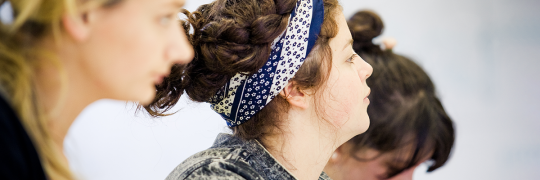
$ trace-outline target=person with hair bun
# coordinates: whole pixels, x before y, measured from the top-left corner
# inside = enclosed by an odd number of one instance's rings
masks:
[[[322,170],[334,150],[352,137],[366,130],[369,125],[369,118],[366,111],[369,103],[368,95],[370,90],[364,81],[372,74],[372,68],[353,51],[351,35],[337,0],[217,0],[212,3],[200,6],[195,12],[185,12],[187,16],[185,27],[187,32],[193,27],[192,32],[189,36],[196,53],[194,60],[185,66],[175,68],[173,72],[158,89],[158,95],[152,104],[145,107],[151,114],[157,116],[164,115],[177,101],[184,91],[193,101],[210,103],[213,110],[220,114],[227,123],[234,134],[220,134],[211,147],[188,158],[171,172],[167,179],[329,179]]]
[[[428,161],[430,162],[428,172],[432,172],[445,164],[449,157],[455,139],[453,123],[445,111],[435,92],[434,84],[424,70],[410,59],[393,53],[391,49],[395,46],[396,40],[391,38],[382,41],[387,50],[383,50],[377,45],[373,44],[372,40],[381,34],[384,27],[382,20],[377,14],[371,11],[360,11],[350,18],[348,24],[355,41],[353,47],[360,56],[373,66],[374,72],[371,78],[367,79],[367,83],[372,89],[370,96],[371,103],[367,110],[370,117],[370,128],[364,133],[356,136],[337,149],[324,169],[332,179],[337,180],[355,179],[360,180],[377,180],[381,179],[402,180],[412,180],[414,169],[422,163]]]
[[[80,112],[88,105],[100,99],[113,99],[138,102],[142,104],[149,104],[153,99],[156,92],[155,84],[160,84],[164,76],[168,75],[173,64],[190,62],[194,52],[177,20],[177,15],[185,0],[55,0],[51,1],[37,0],[0,0],[0,179],[49,179],[54,180],[77,179],[71,172],[63,150],[64,139],[71,125]]]

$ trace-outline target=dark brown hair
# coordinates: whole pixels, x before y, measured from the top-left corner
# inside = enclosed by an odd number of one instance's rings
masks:
[[[370,159],[363,159],[355,156],[356,152],[370,148],[378,151],[382,154],[387,153],[405,154],[410,153],[407,163],[390,162],[387,174],[388,178],[396,175],[404,170],[414,166],[433,153],[429,159],[433,162],[429,167],[428,172],[433,171],[445,164],[449,157],[455,138],[453,123],[445,111],[440,101],[436,95],[434,84],[424,70],[410,59],[396,54],[389,50],[383,51],[379,46],[372,43],[372,39],[382,33],[383,23],[378,15],[370,11],[359,11],[348,22],[354,38],[354,49],[362,58],[372,65],[374,70],[372,76],[366,81],[372,90],[369,98],[371,102],[368,108],[368,114],[370,118],[370,128],[364,133],[353,138],[349,141],[353,146],[351,155],[357,159],[365,161]],[[412,146],[412,150],[407,148]]]
[[[193,61],[186,65],[178,65],[173,67],[171,74],[161,85],[157,86],[157,95],[154,101],[144,108],[153,116],[161,116],[175,105],[184,91],[188,94],[191,100],[198,102],[206,102],[237,73],[253,74],[266,63],[271,51],[271,42],[284,31],[288,23],[288,19],[297,1],[293,0],[217,0],[209,4],[202,5],[194,12],[183,11],[187,18],[183,25],[186,32],[193,32],[187,35],[194,48],[195,54]],[[331,66],[326,66],[331,60],[332,55],[329,44],[329,40],[337,35],[338,29],[335,19],[335,15],[339,7],[337,0],[324,0],[324,19],[320,33],[313,49],[302,66],[291,81],[301,90],[311,89],[317,90],[326,79]],[[279,130],[281,125],[282,115],[288,111],[289,105],[285,97],[277,96],[268,104],[248,121],[232,129],[235,135],[244,139],[260,139]]]

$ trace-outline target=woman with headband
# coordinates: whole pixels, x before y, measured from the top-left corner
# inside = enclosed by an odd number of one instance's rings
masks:
[[[176,19],[184,0],[143,0],[139,1],[121,0],[62,0],[54,1],[32,0],[0,0],[0,148],[0,179],[49,179],[58,180],[75,178],[69,169],[67,161],[63,153],[63,142],[70,126],[80,112],[88,105],[97,100],[106,98],[111,99],[135,101],[146,104],[152,101],[156,92],[155,85],[161,83],[163,77],[168,75],[172,65],[176,63],[186,63],[191,60],[193,52]]]
[[[388,179],[393,180],[412,180],[415,169],[422,163],[429,161],[428,172],[432,172],[445,164],[449,157],[454,141],[454,129],[452,121],[445,111],[435,92],[435,86],[425,71],[413,61],[405,57],[393,53],[391,49],[396,44],[395,40],[390,38],[382,41],[387,50],[382,50],[379,46],[372,43],[373,39],[381,34],[384,26],[380,17],[372,11],[359,11],[348,22],[352,34],[355,41],[353,47],[359,55],[373,66],[374,71],[373,76],[368,79],[367,83],[373,90],[369,97],[371,101],[368,111],[371,120],[370,128],[364,133],[356,136],[337,149],[324,169],[333,180],[345,180],[349,179],[366,180]]]
[[[369,103],[367,97],[370,91],[365,81],[372,73],[372,67],[361,59],[352,49],[352,38],[338,2],[334,0],[219,0],[202,6],[194,13],[187,13],[188,21],[184,26],[194,28],[190,38],[196,53],[194,60],[184,67],[178,67],[158,90],[158,95],[153,104],[146,107],[152,115],[162,115],[176,103],[181,93],[185,91],[193,101],[208,102],[214,110],[222,116],[234,134],[221,134],[217,137],[213,146],[190,157],[174,169],[166,179],[329,179],[322,170],[334,150],[339,146],[354,136],[365,131],[369,125],[369,118],[366,111]]]

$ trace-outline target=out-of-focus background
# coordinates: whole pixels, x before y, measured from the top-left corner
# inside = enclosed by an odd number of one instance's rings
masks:
[[[340,0],[347,19],[358,10],[371,9],[381,15],[386,27],[381,37],[393,37],[399,40],[394,52],[410,57],[421,65],[433,79],[447,111],[454,121],[457,131],[457,138],[452,156],[445,166],[431,173],[426,173],[425,165],[417,169],[414,176],[415,180],[475,180],[479,179],[500,180],[516,179],[525,180],[540,180],[540,0]],[[135,180],[164,179],[173,168],[189,156],[210,146],[218,132],[228,132],[225,122],[205,104],[192,103],[183,98],[177,107],[178,113],[169,117],[153,119],[141,113],[136,113],[134,104],[108,100],[98,101],[87,108],[76,120],[65,142],[65,151],[74,170],[82,179],[94,180],[125,179]],[[191,10],[210,0],[187,0],[186,9]]]

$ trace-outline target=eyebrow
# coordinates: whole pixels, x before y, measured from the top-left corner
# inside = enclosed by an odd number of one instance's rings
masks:
[[[342,52],[344,50],[350,45],[352,46],[352,45],[354,41],[353,39],[350,39],[348,43],[346,45],[345,43],[345,47],[344,45]]]
[[[185,4],[185,0],[172,0],[174,1],[170,1],[167,5],[167,6],[172,5],[170,6],[175,6],[175,8],[180,8],[184,6]]]

